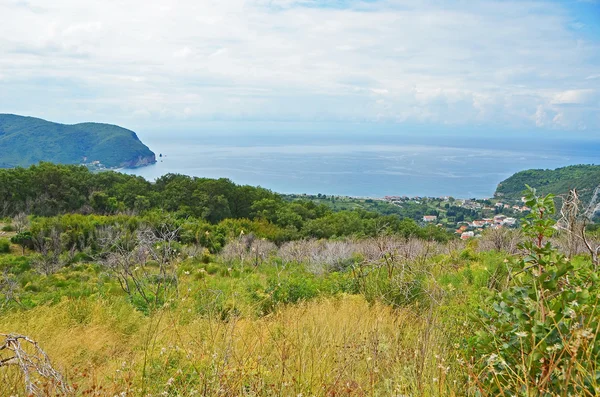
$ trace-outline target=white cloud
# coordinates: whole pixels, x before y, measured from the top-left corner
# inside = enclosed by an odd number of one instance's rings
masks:
[[[591,101],[594,97],[595,91],[592,89],[580,89],[578,90],[569,90],[558,93],[555,95],[552,101],[553,104],[585,104]]]
[[[178,50],[173,53],[173,56],[177,58],[187,58],[192,54],[192,50],[187,46],[184,47]]]
[[[571,28],[575,22],[567,9],[557,2],[485,1],[441,5],[434,1],[387,0],[378,2],[297,0],[125,0],[121,1],[33,0],[25,2],[0,0],[0,77],[0,111],[33,114],[62,121],[79,121],[94,114],[94,119],[144,126],[154,121],[259,119],[263,120],[428,122],[444,124],[493,123],[521,127],[565,128],[600,127],[598,118],[600,83],[597,58],[600,42]],[[325,3],[338,5],[334,7],[318,7]]]
[[[215,57],[217,57],[221,55],[225,55],[227,53],[227,49],[225,48],[220,48],[209,55],[210,58]]]
[[[87,34],[103,30],[102,29],[102,23],[98,21],[94,22],[81,23],[68,26],[63,32],[63,36],[76,35]]]
[[[546,125],[547,121],[547,114],[545,110],[543,105],[538,105],[536,111],[534,118],[535,118],[535,123],[537,127],[542,127]]]
[[[381,95],[385,95],[389,93],[390,92],[386,89],[382,89],[372,88],[371,91],[376,94]]]

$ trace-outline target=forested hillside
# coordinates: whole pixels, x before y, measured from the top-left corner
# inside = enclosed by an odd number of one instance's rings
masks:
[[[279,195],[263,188],[237,185],[227,179],[213,179],[189,177],[184,175],[168,174],[151,183],[141,177],[113,172],[94,173],[82,166],[42,163],[28,168],[0,169],[0,217],[23,213],[41,216],[53,216],[71,213],[106,215],[121,213],[150,214],[158,212],[170,213],[177,219],[195,220],[200,224],[206,224],[207,230],[211,229],[211,225],[226,224],[228,230],[253,232],[277,242],[307,237],[324,238],[347,236],[372,236],[384,232],[395,233],[403,235],[427,237],[442,241],[447,240],[450,236],[446,231],[432,225],[421,229],[414,220],[400,218],[395,215],[384,215],[363,210],[334,211],[325,205],[319,205],[307,200],[287,202]],[[242,219],[246,227],[238,226]]]
[[[132,131],[113,125],[94,123],[84,123],[73,125],[67,125],[50,122],[40,119],[7,114],[0,114],[0,167],[28,166],[43,161],[68,164],[94,163],[98,162],[106,167],[136,167],[151,164],[156,161],[154,153],[138,139],[137,135]]]
[[[571,189],[577,188],[582,199],[586,203],[592,196],[593,192],[600,184],[600,165],[576,165],[550,170],[537,169],[522,171],[517,173],[503,181],[499,184],[495,194],[498,198],[503,199],[518,200],[522,197],[526,185],[536,188],[539,192],[544,194],[553,193],[558,195],[567,193]]]

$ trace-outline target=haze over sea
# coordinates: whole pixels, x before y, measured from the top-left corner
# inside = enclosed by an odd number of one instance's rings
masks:
[[[518,171],[534,168],[554,168],[575,164],[599,164],[600,140],[588,133],[586,139],[563,134],[526,136],[518,134],[495,134],[495,138],[484,138],[467,135],[443,134],[436,135],[415,133],[408,134],[378,133],[374,134],[330,133],[275,134],[254,132],[246,133],[217,131],[210,133],[141,133],[140,138],[156,153],[158,164],[124,172],[136,174],[152,180],[170,172],[209,178],[229,178],[239,184],[259,185],[280,193],[330,194],[369,197],[382,197],[387,195],[476,197],[483,198],[492,196],[498,183]]]

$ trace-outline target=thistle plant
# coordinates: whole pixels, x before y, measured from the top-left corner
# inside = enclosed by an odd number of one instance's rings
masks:
[[[467,341],[466,348],[473,394],[487,396],[571,396],[598,395],[600,391],[600,341],[598,304],[599,294],[599,279],[593,268],[591,261],[586,260],[576,266],[573,261],[560,253],[547,239],[555,232],[552,216],[555,211],[553,196],[537,197],[535,189],[528,187],[526,204],[532,210],[523,221],[523,232],[527,239],[519,246],[523,253],[509,263],[511,270],[510,286],[505,290],[492,296],[480,310],[475,319],[479,331]]]

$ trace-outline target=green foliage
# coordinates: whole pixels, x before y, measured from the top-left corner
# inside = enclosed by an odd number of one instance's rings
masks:
[[[558,195],[567,193],[572,189],[577,189],[580,194],[580,197],[585,203],[590,199],[594,190],[600,184],[600,165],[576,165],[550,170],[537,169],[522,171],[517,173],[500,183],[496,191],[496,196],[502,199],[507,198],[513,200],[519,200],[523,195],[526,184],[535,188],[541,195],[553,193]]]
[[[0,254],[7,253],[11,252],[10,251],[10,241],[6,239],[0,239]]]
[[[19,233],[11,238],[11,242],[13,243],[21,246],[24,254],[26,248],[32,248],[33,244],[33,237],[31,233],[32,232],[26,231],[24,232]]]
[[[155,155],[138,138],[134,132],[114,125],[91,123],[85,123],[73,125],[66,125],[54,123],[39,119],[6,114],[0,114],[0,152],[2,156],[0,167],[28,166],[43,161],[48,161],[65,164],[81,164],[86,156],[86,162],[99,161],[107,167],[133,167],[141,163],[150,163],[155,162]]]
[[[365,199],[361,198],[340,196],[333,201],[328,197],[321,195],[314,196],[298,195],[283,195],[283,198],[288,201],[302,203],[303,206],[308,201],[314,203],[321,212],[334,210],[334,212],[349,211],[361,211],[374,212],[383,215],[394,215],[402,218],[406,218],[421,222],[424,215],[436,215],[453,225],[446,225],[454,228],[456,221],[473,220],[481,218],[482,214],[476,210],[452,205],[449,203],[444,203],[443,199],[430,198],[426,198],[418,200],[407,198],[399,205],[383,200]]]
[[[0,201],[7,205],[8,215],[25,211],[34,215],[49,216],[72,212],[95,212],[101,214],[120,212],[125,210],[144,212],[153,209],[159,209],[175,213],[181,218],[190,217],[203,218],[212,223],[216,223],[226,218],[246,218],[251,216],[251,207],[254,202],[266,198],[271,198],[279,200],[278,196],[265,189],[246,186],[239,186],[226,179],[215,180],[203,178],[194,178],[181,175],[166,175],[160,178],[153,184],[140,177],[113,172],[92,173],[86,168],[81,166],[42,163],[28,168],[0,169]]]
[[[468,340],[467,353],[476,387],[482,395],[584,395],[584,391],[596,390],[594,394],[599,393],[598,375],[600,368],[600,316],[597,306],[600,295],[599,279],[590,262],[580,263],[577,267],[546,240],[554,231],[551,216],[554,212],[553,196],[537,197],[534,189],[528,187],[527,204],[532,210],[523,223],[523,230],[528,239],[520,246],[527,253],[512,262],[512,282],[508,288],[495,294],[485,307],[481,309],[477,319],[479,332]]]
[[[250,297],[258,303],[258,314],[265,315],[270,313],[277,309],[278,306],[284,304],[294,304],[319,297],[328,296],[333,296],[344,293],[358,293],[356,289],[350,274],[333,272],[322,276],[317,276],[307,272],[302,265],[289,268],[283,273],[279,273],[268,278],[266,285],[264,287],[259,283],[249,284]]]
[[[334,307],[333,311],[315,312],[309,321],[315,331],[307,331],[306,322],[298,329],[305,338],[330,351],[319,360],[318,373],[332,373],[334,361],[344,364],[344,385],[368,369],[369,375],[361,385],[385,382],[387,386],[373,395],[594,395],[598,394],[599,349],[598,276],[587,256],[563,257],[547,240],[553,233],[554,197],[531,197],[527,204],[533,211],[523,220],[525,241],[520,247],[526,254],[508,261],[506,250],[483,251],[484,239],[444,243],[450,236],[434,224],[422,228],[416,221],[357,209],[338,211],[304,200],[287,202],[268,190],[236,185],[228,181],[169,175],[152,184],[140,178],[113,173],[91,174],[85,169],[43,163],[30,169],[0,171],[0,179],[12,183],[7,189],[0,182],[0,192],[12,203],[28,203],[35,211],[27,231],[14,236],[14,241],[37,251],[25,254],[9,253],[0,255],[0,313],[3,317],[22,318],[22,329],[33,327],[44,333],[50,320],[65,323],[83,333],[101,329],[118,329],[112,345],[100,337],[96,344],[111,355],[118,346],[128,346],[134,329],[144,330],[144,346],[160,355],[145,362],[144,375],[170,374],[156,383],[177,385],[188,366],[198,380],[199,357],[213,358],[214,348],[223,348],[229,361],[232,347],[246,344],[248,335],[256,335],[261,345],[268,333],[278,341],[275,356],[285,358],[278,369],[297,361],[300,375],[308,368],[304,344],[282,344],[280,337],[292,329],[307,309],[325,303]],[[399,387],[415,382],[410,394],[387,384],[393,373],[380,363],[381,358],[415,364],[395,381]],[[321,337],[360,327],[362,331],[328,345]],[[336,312],[341,301],[363,302],[341,314]],[[256,364],[238,368],[240,386],[249,379],[246,375]],[[464,339],[466,362],[453,360]],[[204,353],[188,357],[188,347],[206,346]],[[166,336],[173,337],[169,354],[160,349]],[[45,259],[60,265],[46,272],[40,264]],[[340,351],[348,350],[352,360],[338,360]],[[225,337],[220,346],[214,345],[211,334]],[[266,371],[255,374],[258,383],[266,383]],[[187,334],[195,342],[184,345],[179,338]],[[480,314],[469,323],[467,316],[478,309]],[[389,333],[391,339],[379,339],[381,329]],[[78,352],[65,366],[82,360]],[[119,214],[134,207],[139,213]],[[251,331],[245,327],[254,322],[259,325]],[[243,339],[231,339],[236,329]],[[99,327],[98,318],[111,325]],[[324,326],[331,315],[339,316]],[[68,213],[77,207],[83,213]],[[285,325],[273,326],[285,318]],[[269,359],[261,354],[257,361]]]
[[[431,275],[427,269],[423,268],[416,263],[411,264],[399,267],[396,272],[390,275],[386,269],[382,268],[377,268],[372,271],[363,279],[356,279],[359,290],[369,302],[381,301],[389,305],[396,307],[404,307],[412,305],[421,306],[427,305],[430,301],[431,293],[430,289]]]
[[[151,183],[140,177],[112,172],[92,173],[84,167],[41,163],[30,168],[0,169],[0,201],[7,204],[9,215],[26,211],[46,218],[33,219],[32,234],[37,237],[40,230],[47,239],[54,228],[64,235],[66,249],[86,247],[93,240],[94,230],[108,223],[145,221],[155,223],[167,214],[181,227],[181,242],[187,244],[193,243],[208,248],[211,253],[220,252],[228,239],[236,238],[242,233],[250,233],[278,244],[303,237],[313,238],[358,237],[392,234],[446,242],[451,237],[444,229],[431,225],[422,228],[415,221],[392,215],[384,215],[359,209],[334,212],[324,206],[308,201],[285,202],[279,195],[263,188],[237,185],[226,179],[194,178],[182,175],[168,174]],[[111,221],[97,216],[127,212],[137,211],[142,217],[115,218]],[[75,212],[98,215],[62,215]],[[53,219],[58,214],[61,218]]]
[[[272,296],[272,301],[275,303],[296,303],[302,300],[307,300],[313,298],[318,295],[318,287],[314,279],[310,277],[302,276],[300,277],[291,277],[284,279],[273,279],[269,281],[266,292]]]

